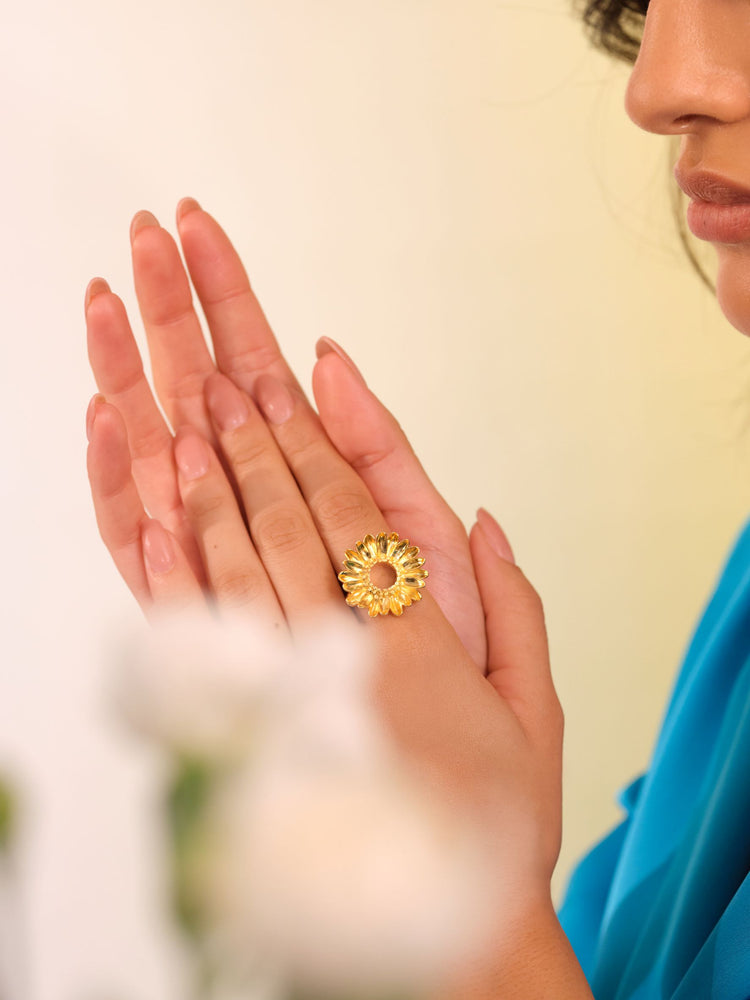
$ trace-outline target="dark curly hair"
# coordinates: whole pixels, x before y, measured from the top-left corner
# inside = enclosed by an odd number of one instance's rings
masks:
[[[579,4],[584,23],[589,30],[590,36],[596,45],[612,55],[628,62],[634,62],[639,48],[643,24],[649,0],[581,0]]]

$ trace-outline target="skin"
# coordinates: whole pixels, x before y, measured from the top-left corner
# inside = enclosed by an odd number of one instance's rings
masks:
[[[122,577],[148,616],[165,607],[199,608],[207,603],[259,615],[290,634],[312,614],[358,615],[378,645],[377,701],[383,717],[429,787],[463,811],[492,845],[492,879],[501,902],[492,967],[467,970],[467,981],[449,985],[447,996],[482,996],[501,987],[495,962],[501,960],[503,979],[517,958],[519,935],[531,953],[549,954],[559,989],[572,974],[587,997],[587,989],[554,915],[548,886],[560,847],[562,715],[551,678],[543,613],[539,597],[517,566],[501,528],[484,510],[469,534],[434,489],[397,424],[368,389],[352,362],[330,341],[319,343],[313,382],[318,413],[311,407],[285,362],[231,243],[213,218],[189,198],[178,207],[178,228],[187,274],[174,241],[149,213],[138,213],[131,228],[134,281],[151,357],[154,387],[149,386],[122,302],[101,278],[91,281],[85,298],[89,356],[99,389],[87,411],[88,471],[99,530]],[[346,608],[336,576],[345,549],[369,532],[385,529],[413,539],[428,560],[430,584],[422,600],[403,615],[370,621],[363,611]],[[214,365],[191,302],[191,282],[203,306],[216,361]]]
[[[747,190],[750,184],[750,8],[739,0],[718,0],[713,4],[703,0],[650,0],[641,50],[629,81],[625,108],[634,122],[645,131],[680,137],[679,167],[688,170],[702,170],[718,175]],[[731,323],[744,334],[750,334],[750,242],[716,243],[718,263],[717,292],[720,307]]]
[[[541,602],[519,568],[500,526],[483,510],[468,534],[429,481],[397,423],[372,394],[351,360],[332,341],[319,342],[313,380],[316,409],[309,404],[284,360],[235,252],[217,222],[190,198],[178,206],[178,231],[187,271],[182,266],[176,244],[149,213],[138,213],[131,228],[134,281],[155,377],[151,390],[122,304],[101,278],[92,280],[85,296],[89,354],[99,389],[87,415],[89,477],[100,533],[128,587],[148,615],[165,606],[219,605],[261,615],[289,633],[313,613],[363,614],[346,608],[335,576],[344,551],[368,532],[391,529],[419,544],[431,574],[424,599],[400,617],[365,622],[378,648],[377,698],[383,717],[426,781],[481,828],[492,847],[491,878],[500,901],[493,953],[447,988],[439,1000],[591,999],[590,990],[553,912],[549,884],[560,846],[562,713],[552,684]],[[682,168],[705,170],[750,190],[750,8],[741,0],[650,0],[641,51],[627,91],[626,108],[633,121],[647,131],[680,136]],[[750,335],[750,241],[717,245],[719,301],[730,322]],[[215,365],[192,305],[191,283],[204,309]]]

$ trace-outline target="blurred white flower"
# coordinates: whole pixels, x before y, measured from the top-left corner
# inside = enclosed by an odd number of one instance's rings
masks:
[[[323,622],[296,637],[284,670],[278,673],[270,693],[270,709],[272,724],[268,727],[262,748],[264,757],[287,758],[287,765],[296,770],[308,768],[318,769],[333,761],[337,767],[377,768],[384,757],[389,759],[393,751],[390,740],[383,731],[372,702],[373,657],[368,630],[355,622],[337,620]]]
[[[116,657],[120,666],[116,690],[117,706],[133,728],[180,755],[212,761],[231,760],[244,755],[259,738],[259,731],[296,711],[298,718],[306,713],[310,724],[339,732],[339,738],[358,742],[358,733],[343,734],[349,722],[343,717],[334,723],[335,709],[324,724],[318,717],[320,702],[341,696],[348,701],[365,698],[369,680],[369,659],[362,629],[352,623],[324,621],[292,642],[288,635],[270,632],[264,623],[244,617],[213,618],[209,614],[169,614],[117,644]]]
[[[282,1000],[286,985],[329,997],[419,996],[432,989],[465,962],[485,951],[494,901],[488,897],[485,859],[473,831],[422,786],[384,731],[372,703],[368,630],[355,622],[324,622],[294,641],[269,635],[256,623],[182,619],[167,620],[130,646],[121,657],[125,670],[120,699],[131,722],[180,756],[208,762],[194,804],[187,803],[188,826],[175,826],[175,874],[197,943],[228,983],[246,984],[236,995]]]
[[[471,829],[429,797],[406,770],[393,765],[367,769],[333,765],[293,767],[289,758],[266,759],[236,777],[214,816],[220,829],[214,876],[214,920],[231,961],[241,964],[247,954],[283,969],[291,979],[324,996],[420,996],[439,985],[452,971],[485,951],[493,908],[487,887],[487,866]]]
[[[169,614],[118,644],[117,653],[120,669],[117,679],[116,698],[122,714],[135,729],[181,755],[211,760],[231,758],[243,753],[254,736],[256,727],[263,715],[263,705],[271,678],[285,658],[287,642],[273,637],[255,623],[240,620],[220,621],[205,614]]]

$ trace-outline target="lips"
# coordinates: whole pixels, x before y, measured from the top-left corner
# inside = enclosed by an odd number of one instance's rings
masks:
[[[688,171],[678,164],[674,171],[678,185],[691,200],[687,213],[688,226],[697,238],[715,243],[734,244],[750,242],[750,190],[720,175],[705,171]]]

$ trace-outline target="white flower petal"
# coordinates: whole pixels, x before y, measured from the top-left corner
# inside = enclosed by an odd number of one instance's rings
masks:
[[[384,772],[366,777],[331,773],[299,779],[287,774],[253,776],[247,793],[234,799],[234,810],[225,816],[228,825],[217,888],[217,901],[239,961],[248,942],[310,987],[324,992],[415,993],[434,987],[482,946],[494,904],[487,893],[484,859],[471,832],[426,800],[418,787],[399,772]]]

